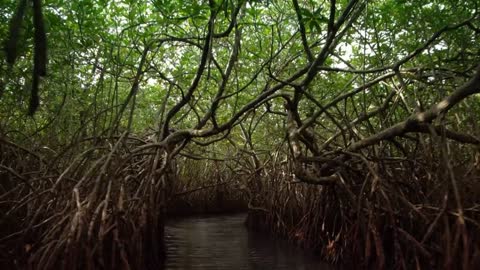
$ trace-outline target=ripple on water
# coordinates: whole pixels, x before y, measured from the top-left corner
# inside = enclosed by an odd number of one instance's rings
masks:
[[[299,250],[288,246],[279,241],[275,241],[263,234],[248,232],[244,225],[245,215],[228,215],[230,216],[198,217],[169,221],[166,227],[166,243],[167,251],[166,270],[195,270],[206,269],[211,270],[220,269],[257,270],[271,269],[328,270],[332,268],[312,257],[306,255]]]

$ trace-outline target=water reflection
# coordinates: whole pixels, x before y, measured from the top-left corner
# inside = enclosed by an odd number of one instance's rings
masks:
[[[264,235],[247,231],[243,224],[246,215],[231,215],[233,216],[200,217],[171,221],[166,225],[166,244],[168,249],[167,254],[166,269],[176,270],[225,269],[251,270],[256,269],[260,270],[269,269],[329,270],[331,268],[315,259],[304,254],[300,250],[288,246],[283,243],[275,241]]]

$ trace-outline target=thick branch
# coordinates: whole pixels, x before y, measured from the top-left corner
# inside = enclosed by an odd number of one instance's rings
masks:
[[[299,25],[299,30],[301,35],[302,43],[303,46],[309,62],[312,62],[314,59],[313,55],[308,44],[308,42],[306,36],[306,30],[303,21],[299,5],[297,0],[293,0],[293,4],[297,17]]]
[[[221,84],[213,101],[209,111],[205,115],[203,119],[201,120],[197,126],[197,128],[201,128],[207,123],[208,119],[212,118],[214,125],[217,125],[215,118],[215,114],[224,93],[226,89],[229,79],[231,76],[234,66],[237,61],[241,43],[241,29],[235,24],[236,29],[235,32],[235,37],[231,55],[224,73],[222,71],[222,80]]]
[[[211,40],[213,33],[214,20],[216,15],[212,9],[207,29],[207,34],[204,45],[202,51],[201,59],[194,79],[187,92],[180,102],[179,102],[167,113],[161,134],[162,139],[169,135],[169,123],[170,121],[181,108],[186,105],[193,95],[194,92],[198,86],[201,78],[205,69],[211,47]]]
[[[314,176],[310,173],[301,167],[301,165],[297,165],[296,167],[295,165],[295,177],[304,183],[316,185],[331,185],[335,184],[339,181],[339,177],[337,175],[323,176]]]
[[[215,38],[220,38],[229,36],[234,27],[237,23],[237,18],[242,6],[248,1],[240,0],[238,5],[233,11],[230,23],[228,27],[224,32],[220,33],[216,33],[212,36]]]
[[[421,130],[421,125],[431,122],[441,114],[445,113],[454,106],[467,97],[480,91],[480,64],[473,78],[460,87],[455,90],[452,94],[433,106],[427,111],[414,114],[404,121],[399,123],[376,134],[352,144],[348,147],[348,151],[355,151],[375,144],[383,140],[390,139],[397,136],[402,135],[408,132],[412,132]]]
[[[418,125],[408,132],[413,132],[426,133],[431,134],[431,128],[436,132],[434,133],[440,134],[445,131],[445,137],[452,140],[462,143],[466,144],[470,144],[479,145],[480,143],[480,139],[477,138],[471,135],[465,134],[464,134],[446,129],[443,128],[445,127],[439,126],[430,126],[426,124],[418,124]]]

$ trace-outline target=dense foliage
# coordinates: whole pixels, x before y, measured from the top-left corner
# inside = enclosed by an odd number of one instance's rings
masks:
[[[164,208],[175,192],[187,193],[198,174],[198,186],[231,186],[227,194],[245,193],[252,226],[271,228],[332,260],[358,258],[364,266],[404,268],[416,264],[450,268],[459,263],[465,270],[480,264],[478,197],[479,143],[480,87],[480,14],[477,0],[462,1],[330,0],[284,0],[134,1],[1,0],[0,8],[0,33],[5,49],[0,52],[0,141],[2,148],[0,163],[0,206],[2,210],[0,247],[9,249],[16,262],[0,255],[6,265],[38,264],[38,268],[73,267],[76,259],[85,261],[85,267],[155,267],[162,249],[151,239],[162,239]],[[50,249],[68,255],[63,259],[47,255]],[[223,181],[238,175],[238,181]],[[314,215],[308,208],[319,210]]]

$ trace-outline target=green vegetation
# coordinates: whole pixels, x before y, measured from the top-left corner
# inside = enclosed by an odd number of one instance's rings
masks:
[[[480,26],[478,0],[457,1],[333,0],[212,0],[206,1],[2,0],[0,6],[0,35],[3,49],[0,54],[0,266],[4,269],[157,269],[164,259],[163,228],[166,214],[189,205],[188,211],[249,210],[248,225],[254,229],[272,231],[320,255],[329,262],[373,268],[475,269],[480,266],[480,121]]]

